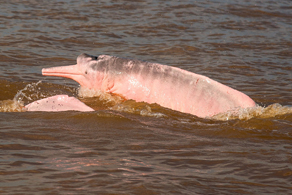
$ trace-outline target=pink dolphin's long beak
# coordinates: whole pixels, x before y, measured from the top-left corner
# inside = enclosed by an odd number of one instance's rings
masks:
[[[62,66],[58,67],[44,68],[42,70],[42,75],[47,76],[51,76],[64,77],[69,78],[75,80],[74,77],[82,75],[80,71],[78,70],[78,66],[76,65],[70,65],[68,66]]]
[[[70,66],[65,66],[46,68],[42,69],[42,75],[47,76],[52,76],[69,78],[74,80],[80,84],[81,86],[85,86],[89,87],[84,76],[77,65],[68,65]]]

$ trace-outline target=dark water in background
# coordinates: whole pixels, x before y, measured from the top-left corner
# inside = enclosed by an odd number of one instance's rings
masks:
[[[230,1],[226,0],[208,1],[101,1],[78,1],[71,0],[49,1],[34,1],[2,0],[0,10],[0,105],[2,111],[18,111],[12,100],[15,96],[26,103],[40,98],[58,94],[78,95],[78,85],[74,82],[66,79],[41,76],[41,69],[45,67],[74,64],[78,55],[83,52],[95,55],[106,54],[143,60],[176,66],[211,78],[246,93],[262,107],[247,112],[248,117],[232,120],[203,119],[151,105],[129,101],[118,105],[111,97],[87,98],[81,100],[100,110],[92,113],[70,112],[54,113],[0,112],[0,194],[292,194],[292,188],[292,37],[292,4],[291,0],[275,1]]]

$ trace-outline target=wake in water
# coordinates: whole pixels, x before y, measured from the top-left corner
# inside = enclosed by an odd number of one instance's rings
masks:
[[[0,112],[24,112],[25,110],[23,102],[19,102],[14,100],[2,100],[4,101],[0,101]]]
[[[277,103],[264,107],[258,106],[254,107],[242,109],[239,109],[235,111],[231,111],[224,113],[220,113],[210,118],[214,119],[219,120],[225,120],[223,121],[238,119],[243,120],[247,120],[253,118],[270,118],[287,114],[292,114],[292,107],[290,106],[283,106]]]
[[[160,117],[167,116],[164,114],[160,112],[165,108],[163,108],[157,104],[150,104],[143,102],[137,102],[133,100],[127,100],[119,95],[111,94],[101,91],[90,90],[90,89],[80,87],[78,91],[78,96],[85,99],[81,99],[82,101],[91,107],[96,110],[105,109],[116,110],[114,111],[124,112],[141,115],[141,116]],[[158,110],[158,112],[155,111]]]
[[[66,94],[70,96],[78,96],[80,100],[95,110],[111,110],[135,114],[143,116],[156,117],[185,117],[186,114],[164,108],[156,104],[150,104],[143,102],[137,102],[133,100],[127,100],[120,96],[115,94],[111,94],[100,91],[91,90],[84,88],[80,88],[77,90],[63,86],[55,85],[48,83],[42,83],[42,80],[37,82],[28,84],[22,89],[18,91],[12,100],[6,100],[0,101],[0,112],[22,112],[26,111],[24,106],[27,104],[40,99],[60,94]],[[225,113],[221,113],[211,117],[208,119],[221,120],[225,121],[238,119],[243,120],[248,120],[252,118],[270,118],[288,114],[292,114],[292,106],[283,106],[277,103],[265,107],[257,106],[256,107],[234,110]]]

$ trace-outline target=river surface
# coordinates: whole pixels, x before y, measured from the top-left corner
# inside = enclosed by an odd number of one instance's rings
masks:
[[[123,1],[117,0],[85,1],[73,0],[44,1],[28,0],[2,0],[0,11],[0,194],[258,194],[292,194],[292,2],[288,0],[237,0],[233,1],[225,0],[172,1],[156,0]],[[41,69],[53,66],[76,64],[76,57],[84,52],[94,55],[105,54],[153,62],[178,67],[195,73],[204,75],[247,94],[258,104],[256,108],[245,110],[234,116],[228,112],[212,118],[202,118],[170,110],[155,104],[148,104],[130,100],[123,102],[107,94],[101,94],[95,97],[82,96],[78,83],[64,78],[41,76]],[[81,112],[23,112],[23,105],[42,98],[60,94],[65,94],[76,97],[97,110],[89,113]]]

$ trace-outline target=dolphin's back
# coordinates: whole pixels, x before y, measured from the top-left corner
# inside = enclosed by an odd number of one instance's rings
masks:
[[[193,114],[202,117],[211,116],[218,113],[223,112],[239,107],[243,108],[255,106],[254,101],[244,94],[240,92],[204,76],[193,73],[174,67],[153,63],[134,60],[130,60],[121,58],[113,57],[108,65],[107,73],[111,75],[113,86],[110,92],[121,94],[128,99],[133,99],[137,101],[142,101],[150,103],[157,103],[162,106],[183,112]]]

